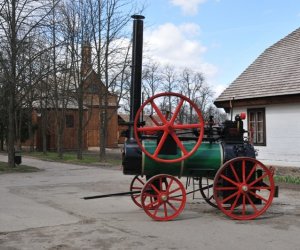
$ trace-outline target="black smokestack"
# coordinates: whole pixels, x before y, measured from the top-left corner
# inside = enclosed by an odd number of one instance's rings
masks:
[[[143,20],[145,17],[141,15],[133,15],[132,18],[134,19],[133,24],[133,33],[132,56],[132,61],[131,84],[131,94],[130,113],[130,122],[133,122],[138,110],[141,105],[141,88],[142,74],[142,70],[143,36]]]

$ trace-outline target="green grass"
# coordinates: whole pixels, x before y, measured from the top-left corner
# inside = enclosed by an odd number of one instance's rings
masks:
[[[47,152],[47,154],[43,154],[42,152],[24,152],[23,155],[25,155],[29,156],[43,160],[60,162],[77,164],[96,165],[103,164],[116,165],[120,165],[121,163],[121,158],[114,155],[111,155],[107,154],[106,160],[105,162],[101,162],[99,161],[99,157],[97,154],[93,154],[89,153],[90,154],[84,154],[82,160],[77,159],[77,153],[75,152],[67,152],[63,154],[63,158],[62,159],[58,157],[58,153],[54,152]]]
[[[298,176],[294,176],[286,175],[288,176],[275,175],[274,178],[275,182],[285,183],[292,184],[299,184],[300,186],[300,177]]]
[[[12,168],[8,166],[9,165],[5,162],[0,162],[0,174],[9,173],[27,173],[40,171],[41,170],[35,167],[23,165],[17,165],[17,166]]]

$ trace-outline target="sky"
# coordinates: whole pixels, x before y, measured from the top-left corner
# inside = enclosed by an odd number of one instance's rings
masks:
[[[144,40],[147,47],[147,52],[154,60],[159,62],[163,65],[170,64],[180,68],[188,67],[204,74],[206,82],[212,86],[216,97],[232,82],[266,49],[293,31],[300,27],[300,0],[295,0],[145,0],[146,8],[144,12],[145,20]]]

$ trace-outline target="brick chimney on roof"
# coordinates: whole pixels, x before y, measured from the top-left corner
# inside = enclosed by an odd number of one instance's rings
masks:
[[[89,42],[85,42],[82,46],[82,56],[81,69],[81,73],[83,76],[87,74],[92,68],[91,55],[91,50],[92,50],[91,46]]]

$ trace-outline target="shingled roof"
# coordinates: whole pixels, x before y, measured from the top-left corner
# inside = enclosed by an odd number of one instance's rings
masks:
[[[225,101],[231,100],[234,96],[235,100],[244,99],[270,97],[289,95],[300,94],[300,27],[264,51],[241,75],[226,88],[220,96],[215,100],[215,104],[217,105]]]

